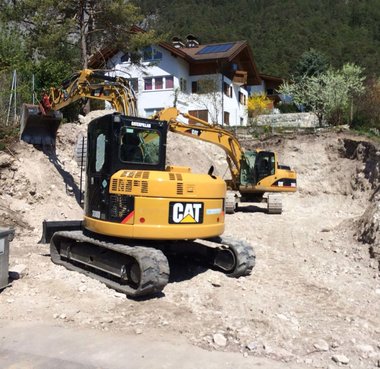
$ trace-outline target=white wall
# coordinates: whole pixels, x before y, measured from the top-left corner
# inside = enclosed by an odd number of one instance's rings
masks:
[[[191,82],[206,78],[206,76],[189,76],[189,65],[185,60],[174,56],[166,50],[156,45],[155,49],[162,53],[162,59],[158,60],[153,63],[143,62],[143,66],[138,66],[134,65],[129,62],[121,62],[122,52],[117,53],[108,63],[108,68],[113,69],[116,74],[128,78],[138,78],[139,82],[138,91],[136,95],[138,102],[138,112],[139,116],[148,116],[154,112],[163,108],[173,106],[176,92],[178,94],[177,101],[177,108],[181,111],[186,112],[190,110],[194,110],[205,109],[205,104],[199,104],[194,96],[191,92]],[[246,106],[239,104],[239,90],[247,96],[248,94],[246,90],[236,85],[233,85],[233,94],[231,98],[221,93],[219,95],[218,118],[218,122],[221,123],[223,117],[222,110],[230,112],[230,125],[240,125],[242,119],[243,125],[247,124]],[[144,90],[144,78],[155,77],[164,77],[166,76],[173,76],[174,88],[158,90]],[[187,87],[185,91],[179,91],[181,78],[185,79]],[[215,76],[220,82],[220,91],[222,91],[222,75]],[[217,104],[209,102],[208,109],[211,110]],[[224,76],[224,82],[231,83],[229,79]]]

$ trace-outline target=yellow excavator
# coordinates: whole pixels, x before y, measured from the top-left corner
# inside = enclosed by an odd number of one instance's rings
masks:
[[[38,145],[50,145],[54,146],[56,141],[56,135],[62,119],[61,109],[79,100],[86,100],[87,99],[105,101],[109,102],[116,111],[126,115],[130,115],[134,116],[137,114],[136,99],[134,92],[129,86],[128,80],[122,77],[115,77],[107,75],[107,71],[84,69],[74,74],[62,83],[60,87],[51,87],[49,92],[45,90],[39,105],[23,104],[22,109],[21,116],[20,139],[28,143]]]
[[[71,270],[82,272],[105,283],[106,285],[130,296],[148,295],[160,292],[168,282],[170,270],[167,255],[183,253],[190,254],[214,268],[234,277],[250,275],[255,263],[255,255],[252,247],[247,242],[221,236],[224,230],[226,182],[213,174],[213,168],[206,174],[195,174],[187,167],[166,166],[166,143],[169,126],[167,120],[139,118],[135,116],[135,98],[126,80],[122,82],[123,88],[119,91],[120,80],[101,79],[101,72],[81,71],[60,89],[52,89],[50,99],[39,110],[26,112],[21,137],[31,143],[44,144],[55,138],[57,125],[45,129],[51,122],[46,116],[82,97],[106,100],[123,113],[111,113],[90,122],[88,126],[85,204],[83,220],[61,221],[44,221],[43,226],[43,242],[50,242],[50,252],[52,261]],[[49,136],[49,140],[43,139],[44,132]],[[96,85],[104,92],[97,93]],[[37,141],[33,139],[34,132],[38,137]],[[119,93],[124,90],[125,94],[120,97]],[[119,97],[123,103],[117,104]]]
[[[248,151],[242,148],[237,138],[232,132],[225,129],[221,125],[212,124],[186,113],[181,112],[175,108],[167,108],[157,113],[153,118],[168,121],[170,131],[186,136],[214,144],[222,148],[225,152],[232,179],[227,181],[228,190],[225,205],[226,213],[234,214],[239,202],[261,202],[264,198],[267,202],[267,211],[271,214],[278,214],[282,212],[282,203],[281,199],[277,194],[281,192],[295,192],[297,188],[297,177],[296,172],[289,167],[278,163],[277,153],[261,150]],[[179,121],[179,115],[187,119],[186,123]]]

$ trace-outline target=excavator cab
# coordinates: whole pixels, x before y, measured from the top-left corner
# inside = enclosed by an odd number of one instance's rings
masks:
[[[125,177],[137,171],[164,171],[166,159],[166,140],[168,127],[166,121],[153,121],[142,118],[125,116],[115,113],[93,120],[88,126],[88,151],[87,182],[85,212],[88,217],[114,222],[121,222],[134,208],[134,198],[130,196],[119,197],[111,194],[112,186],[112,175],[122,170]],[[140,179],[134,181],[132,185],[140,184]]]

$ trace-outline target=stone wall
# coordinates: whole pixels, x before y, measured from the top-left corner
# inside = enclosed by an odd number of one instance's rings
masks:
[[[313,128],[318,127],[318,120],[315,114],[309,113],[287,113],[285,114],[280,114],[260,115],[254,123],[253,125],[262,126],[270,126],[274,128],[279,127],[305,128]]]

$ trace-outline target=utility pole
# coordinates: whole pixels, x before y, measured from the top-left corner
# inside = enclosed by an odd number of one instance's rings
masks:
[[[14,116],[13,118],[15,122],[17,118],[17,73],[15,69],[13,72],[11,90],[9,101],[7,116],[6,123],[6,127],[7,125],[8,127],[10,118],[12,106],[12,100],[14,104]]]

